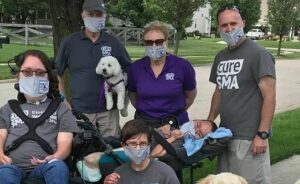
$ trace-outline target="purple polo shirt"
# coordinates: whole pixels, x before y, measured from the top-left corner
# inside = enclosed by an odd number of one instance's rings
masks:
[[[168,54],[166,58],[166,62],[164,67],[160,75],[156,78],[151,68],[150,63],[149,57],[145,57],[135,62],[129,67],[128,72],[128,90],[137,93],[137,97],[135,106],[138,112],[142,113],[153,118],[161,118],[166,116],[180,111],[178,118],[179,124],[183,124],[189,120],[188,115],[185,109],[186,104],[185,97],[185,91],[190,91],[196,89],[195,71],[192,65],[186,60],[170,54]]]

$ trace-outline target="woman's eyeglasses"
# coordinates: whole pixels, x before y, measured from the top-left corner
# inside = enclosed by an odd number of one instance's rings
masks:
[[[135,148],[139,145],[140,148],[146,148],[144,147],[148,146],[148,142],[139,142],[141,143],[133,142],[127,142],[126,145],[130,147]]]
[[[223,6],[220,8],[219,9],[217,12],[217,19],[219,17],[219,13],[220,15],[223,11],[227,10],[231,10],[236,11],[239,13],[240,13],[240,10],[238,6],[234,5],[225,5],[227,6]]]
[[[36,76],[43,77],[45,76],[47,72],[46,70],[38,69],[34,71],[30,69],[24,69],[20,71],[25,77],[29,77],[33,76],[33,72],[35,75]]]
[[[155,40],[144,40],[144,45],[147,46],[153,46],[154,42],[156,46],[160,46],[163,45],[163,44],[165,40],[166,39],[157,39]]]

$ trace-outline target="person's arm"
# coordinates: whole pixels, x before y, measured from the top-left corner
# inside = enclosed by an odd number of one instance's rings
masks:
[[[216,86],[216,87],[211,100],[211,105],[209,114],[207,119],[213,121],[216,119],[219,114],[220,110],[221,96],[221,92],[217,85]]]
[[[135,103],[137,98],[137,94],[138,93],[134,92],[129,91],[128,94],[130,101],[133,106],[134,107],[135,107]]]
[[[58,87],[61,95],[63,95],[64,101],[64,102],[67,106],[70,110],[71,109],[71,105],[70,104],[67,100],[65,94],[65,82],[63,78],[63,76],[59,76],[58,74],[58,80],[59,82]]]
[[[160,157],[166,154],[166,152],[162,145],[161,144],[157,144],[151,152],[150,155],[153,157]],[[175,130],[173,130],[170,137],[167,139],[166,140],[170,143],[171,143],[181,138],[182,138],[183,135],[181,131],[177,129]]]
[[[185,109],[187,110],[193,103],[197,94],[197,89],[196,89],[189,91],[185,91],[186,102],[186,106]]]
[[[269,77],[264,77],[259,80],[258,85],[260,89],[263,99],[260,124],[258,130],[258,131],[262,131],[269,132],[274,114],[275,110],[276,100],[276,81],[274,78],[267,76]],[[258,154],[263,153],[267,150],[268,139],[262,139],[258,136],[256,135],[253,141],[252,146],[252,150],[253,154]]]
[[[71,132],[59,132],[57,138],[57,148],[56,152],[52,155],[47,156],[44,160],[47,161],[54,159],[56,159],[63,160],[67,158],[71,152],[73,136],[73,133]]]
[[[0,129],[0,164],[10,164],[12,163],[12,159],[4,154],[4,146],[6,141],[7,135],[7,129]]]

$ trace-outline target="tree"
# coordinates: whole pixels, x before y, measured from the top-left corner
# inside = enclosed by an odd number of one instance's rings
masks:
[[[14,16],[16,24],[17,23],[21,23],[23,24],[29,19],[33,20],[31,22],[35,20],[38,17],[35,17],[37,12],[40,11],[44,11],[42,12],[48,11],[48,7],[47,0],[2,0],[1,4],[2,8],[1,13],[5,22],[7,22],[11,21],[9,17]]]
[[[80,30],[81,26],[83,25],[82,20],[80,15],[82,10],[82,8],[83,0],[50,0],[50,9],[53,25],[53,39],[54,55],[56,56],[57,52],[62,41],[64,37],[65,37],[71,33]],[[64,79],[66,82],[66,95],[69,100],[70,97],[69,76],[67,72],[65,72]]]
[[[272,27],[272,31],[277,34],[279,35],[279,42],[278,46],[277,55],[280,55],[281,49],[281,45],[283,36],[288,33],[288,32],[293,25],[297,17],[296,16],[298,9],[299,11],[300,5],[300,0],[269,0],[268,3],[269,10],[268,13],[268,21],[269,23]]]
[[[125,21],[130,21],[135,26],[140,28],[145,26],[145,24],[153,20],[154,16],[152,12],[146,9],[143,5],[143,0],[121,0],[123,1],[115,0],[110,0],[107,5],[109,10],[109,13],[113,16]]]
[[[238,6],[240,10],[240,13],[242,17],[245,21],[245,25],[244,30],[246,32],[248,32],[255,23],[257,23],[260,17],[260,8],[261,0],[250,0],[252,1],[246,0],[210,0],[210,1],[212,8],[211,12],[212,20],[212,30],[214,30],[216,31],[218,26],[217,21],[217,12],[220,7],[230,4]]]
[[[168,23],[172,25],[176,30],[176,39],[175,43],[174,54],[177,55],[179,47],[179,43],[182,35],[185,30],[185,28],[191,25],[193,13],[201,6],[205,5],[206,1],[207,0],[144,0],[144,6],[152,12],[154,13],[156,19],[167,22]]]

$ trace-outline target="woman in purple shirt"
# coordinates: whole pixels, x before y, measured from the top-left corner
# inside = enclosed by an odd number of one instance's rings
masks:
[[[144,39],[146,56],[136,61],[129,67],[128,74],[128,84],[129,96],[132,104],[136,109],[135,118],[143,120],[153,127],[160,127],[164,125],[163,132],[166,135],[170,135],[170,125],[165,125],[165,123],[176,123],[177,126],[189,121],[187,110],[193,103],[197,92],[196,88],[195,71],[192,65],[186,60],[166,52],[168,43],[168,29],[166,25],[158,21],[157,20],[144,29]]]

